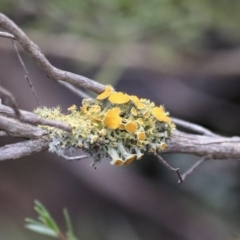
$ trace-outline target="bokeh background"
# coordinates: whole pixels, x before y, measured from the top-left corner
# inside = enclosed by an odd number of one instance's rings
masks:
[[[131,0],[44,0],[40,1],[24,0],[0,0],[0,10],[17,23],[40,48],[54,66],[89,77],[104,84],[111,84],[118,90],[150,99],[158,104],[164,104],[172,116],[200,124],[219,134],[230,136],[240,135],[240,1],[236,0]],[[0,239],[9,240],[52,239],[24,229],[24,217],[36,217],[33,207],[33,200],[38,199],[46,206],[64,230],[62,208],[67,207],[72,218],[77,237],[82,240],[142,240],[146,239],[159,240],[235,240],[240,239],[240,166],[238,161],[208,161],[196,170],[180,187],[177,183],[177,177],[150,155],[146,155],[141,161],[137,161],[126,167],[110,166],[109,160],[104,159],[96,170],[90,167],[91,159],[78,162],[67,162],[53,154],[45,152],[24,158],[0,163]],[[30,88],[24,78],[24,73],[10,39],[0,38],[0,77],[1,85],[13,93],[22,109],[32,111],[37,105]],[[42,105],[50,107],[59,106],[65,111],[72,104],[81,105],[81,100],[77,96],[46,76],[37,65],[19,46],[20,51],[28,70],[35,89]],[[163,157],[183,172],[199,159],[192,155],[168,154]],[[1,146],[20,140],[2,137],[0,141]]]

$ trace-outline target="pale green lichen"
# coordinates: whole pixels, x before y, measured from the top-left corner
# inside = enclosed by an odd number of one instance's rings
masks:
[[[162,106],[158,107],[152,102],[146,99],[140,99],[136,96],[130,96],[124,93],[119,92],[115,92],[111,86],[107,86],[105,92],[99,95],[94,100],[86,99],[82,100],[82,105],[79,110],[75,105],[68,108],[69,114],[62,114],[60,108],[49,109],[45,107],[43,108],[37,108],[34,112],[44,118],[58,120],[68,124],[72,128],[72,132],[67,132],[54,127],[40,126],[48,131],[51,139],[49,146],[49,151],[55,152],[60,155],[66,152],[72,153],[76,149],[81,148],[93,158],[93,165],[105,157],[109,157],[113,160],[110,163],[114,165],[127,165],[135,159],[139,159],[147,152],[155,152],[163,150],[167,147],[166,141],[170,136],[175,127],[167,113]]]

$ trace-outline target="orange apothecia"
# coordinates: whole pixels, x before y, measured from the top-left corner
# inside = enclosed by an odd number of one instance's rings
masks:
[[[111,165],[127,165],[135,159],[140,159],[144,153],[162,151],[167,147],[167,141],[175,127],[163,106],[157,106],[149,100],[140,98],[120,92],[115,92],[112,86],[106,86],[105,91],[97,96],[95,100],[89,99],[83,99],[82,104],[79,110],[74,104],[68,108],[69,114],[62,114],[60,108],[50,109],[44,107],[36,109],[35,112],[42,117],[61,121],[69,124],[72,128],[72,132],[67,132],[53,127],[45,126],[40,126],[48,131],[51,139],[49,146],[49,150],[60,155],[66,152],[72,152],[80,147],[93,158],[93,165],[100,161],[105,157],[111,157]]]

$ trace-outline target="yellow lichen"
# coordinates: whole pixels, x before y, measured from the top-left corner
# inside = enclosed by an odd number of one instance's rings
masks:
[[[103,91],[105,92],[103,92],[96,97],[97,100],[103,100],[107,98],[108,98],[112,91],[113,93],[114,89],[113,90],[112,86],[108,85],[109,86],[106,86],[105,90]]]
[[[130,133],[135,133],[137,131],[138,127],[137,123],[133,121],[130,122],[125,125],[125,127],[126,131]]]
[[[121,92],[113,92],[115,93],[111,93],[108,99],[111,103],[116,104],[124,104],[128,102],[129,102],[130,99],[128,95]]]
[[[147,137],[146,136],[144,132],[139,132],[137,136],[138,138],[138,140],[142,141],[143,140]]]
[[[111,129],[117,129],[121,123],[122,121],[122,119],[119,115],[120,111],[120,108],[116,108],[118,107],[110,109],[109,109],[106,114],[104,120],[104,122],[105,126]]]
[[[155,107],[152,109],[152,113],[153,115],[158,121],[170,123],[171,121],[171,120],[166,114],[166,112],[165,112],[163,107],[161,106],[159,107]]]
[[[104,92],[97,96],[96,99],[83,99],[82,105],[79,109],[74,105],[68,108],[69,113],[65,115],[61,113],[60,107],[54,109],[42,108],[35,109],[35,112],[44,118],[57,120],[66,123],[71,127],[72,131],[68,132],[52,127],[46,126],[41,126],[44,130],[48,131],[51,140],[49,146],[49,151],[55,152],[60,155],[63,155],[65,151],[70,151],[70,153],[79,148],[81,148],[92,157],[95,164],[103,158],[107,157],[111,158],[111,165],[127,165],[135,159],[139,159],[143,156],[145,152],[154,152],[166,150],[167,145],[167,141],[175,127],[167,113],[162,106],[156,107],[154,103],[147,99],[140,99],[136,96],[130,96],[121,92],[115,92],[111,86],[107,86]]]

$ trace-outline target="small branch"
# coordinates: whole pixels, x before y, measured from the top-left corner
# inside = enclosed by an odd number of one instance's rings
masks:
[[[211,156],[211,159],[219,159],[223,160],[232,159],[240,159],[240,137],[214,137],[206,136],[202,135],[190,134],[175,130],[172,135],[168,142],[168,147],[162,153],[181,153],[190,154],[202,157],[203,156]]]
[[[218,135],[203,127],[193,123],[187,122],[187,121],[175,118],[172,118],[171,116],[172,121],[178,126],[183,128],[187,130],[193,131],[193,132],[208,136],[217,137],[221,136],[219,135]]]
[[[0,37],[8,38],[14,40],[15,40],[15,38],[12,34],[5,32],[0,32]]]
[[[88,158],[90,157],[86,155],[76,156],[67,156],[63,154],[61,156],[67,160],[70,161],[77,161],[87,158]]]
[[[193,165],[183,174],[182,175],[182,180],[185,181],[186,177],[192,173],[198,166],[207,160],[207,159],[206,157],[202,157]],[[182,182],[179,181],[180,185]]]
[[[59,80],[58,83],[62,85],[72,92],[76,95],[81,98],[84,98],[91,99],[91,96],[86,93],[80,89],[67,82],[66,82]]]
[[[0,147],[0,161],[13,159],[17,159],[22,157],[27,156],[46,150],[48,147],[49,141],[46,139],[48,138],[44,139],[41,138],[41,139],[30,140],[18,143],[6,145],[2,147]]]
[[[21,114],[18,108],[17,103],[13,95],[7,90],[0,86],[0,94],[8,100],[8,104],[12,107],[14,111],[14,115],[18,118],[22,117],[21,116]]]
[[[7,132],[3,131],[0,130],[0,137],[8,136]]]
[[[32,91],[38,105],[39,106],[41,105],[39,100],[36,94],[36,92],[29,77],[29,74],[27,69],[19,52],[16,44],[15,41],[12,40],[13,45],[18,57],[19,61],[22,66],[25,73],[25,78],[27,81]]]
[[[60,80],[65,81],[77,86],[99,93],[103,92],[105,88],[105,86],[95,81],[80,75],[65,71],[59,69],[51,65],[51,64],[45,57],[42,53],[37,45],[29,39],[23,31],[12,21],[7,17],[4,14],[0,13],[0,26],[7,30],[8,31],[15,36],[16,39],[27,53],[37,62],[40,67],[47,75],[49,77],[56,80]]]
[[[0,129],[3,130],[9,134],[10,136],[27,138],[31,139],[38,138],[42,137],[45,133],[46,136],[46,132],[39,128],[38,127],[23,123],[19,122],[19,121],[12,118],[5,117],[0,115]]]
[[[182,183],[183,181],[182,176],[181,176],[179,168],[174,168],[165,161],[160,155],[156,154],[154,154],[156,157],[157,155],[157,157],[162,164],[166,166],[169,170],[176,173],[179,179],[179,182]]]
[[[21,110],[20,109],[21,116],[21,120],[24,122],[29,123],[35,125],[45,125],[55,127],[61,129],[65,131],[69,131],[70,133],[71,129],[70,126],[62,122],[58,121],[41,118],[37,115],[33,113]],[[11,117],[15,118],[15,115],[12,109],[6,106],[2,105],[0,105],[0,114],[2,114]]]

